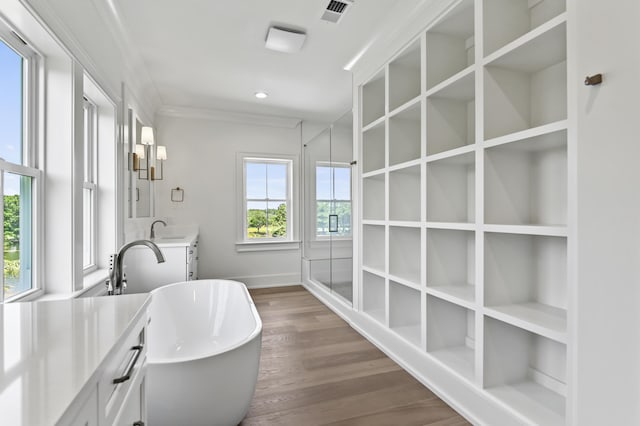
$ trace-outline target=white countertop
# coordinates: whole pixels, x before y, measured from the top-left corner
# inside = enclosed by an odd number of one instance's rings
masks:
[[[196,230],[191,232],[181,232],[157,233],[157,237],[149,240],[155,243],[159,247],[185,247],[189,246],[197,241],[198,237],[198,233]],[[137,250],[141,249],[148,249],[147,247],[141,246],[134,246],[130,248]]]
[[[138,316],[151,300],[149,294],[133,294],[114,297],[102,297],[0,305],[0,320],[2,336],[0,343],[0,425],[52,425],[57,422],[77,395],[86,391],[85,387],[98,380],[100,365],[136,323]]]
[[[189,246],[197,240],[198,234],[196,231],[191,233],[185,233],[160,235],[152,240],[157,246],[162,247],[187,246]]]

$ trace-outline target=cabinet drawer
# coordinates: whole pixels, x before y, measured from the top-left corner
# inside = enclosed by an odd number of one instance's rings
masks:
[[[146,402],[145,397],[146,375],[146,365],[139,370],[131,380],[131,384],[125,398],[124,404],[120,409],[114,421],[114,425],[125,425],[146,424]]]
[[[119,349],[107,362],[105,370],[99,383],[99,392],[100,398],[99,405],[100,413],[105,425],[112,425],[133,383],[134,379],[144,367],[146,358],[146,327],[148,316],[143,315]]]

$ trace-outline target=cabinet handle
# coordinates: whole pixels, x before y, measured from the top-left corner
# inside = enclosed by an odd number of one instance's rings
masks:
[[[132,426],[145,426],[145,423],[142,421],[138,421],[134,422]]]
[[[130,359],[128,363],[123,376],[113,379],[113,384],[117,384],[125,382],[131,378],[131,374],[143,349],[143,345],[138,345],[131,348],[135,353]]]
[[[191,250],[190,249],[189,254],[193,254],[194,252],[195,251]]]

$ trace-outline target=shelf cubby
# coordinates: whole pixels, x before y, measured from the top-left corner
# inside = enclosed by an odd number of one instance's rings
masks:
[[[484,30],[484,48],[485,56],[494,52],[563,13],[566,11],[566,0],[483,0]]]
[[[399,221],[421,221],[421,165],[416,165],[410,167],[394,170],[389,173],[389,219]]]
[[[426,184],[427,222],[450,222],[469,223],[475,221],[475,152],[470,152],[465,154],[451,157],[427,163],[426,168],[427,177]]]
[[[385,249],[386,245],[385,230],[385,226],[373,225],[363,225],[363,265],[371,269],[384,273],[385,269]]]
[[[470,72],[443,88],[429,95],[426,102],[427,153],[427,155],[432,155],[475,143],[475,74]]]
[[[447,366],[470,381],[475,381],[475,358],[474,354],[475,342],[475,312],[432,296],[427,295],[427,304],[426,308],[427,318],[426,322],[427,352]]]
[[[527,418],[531,424],[557,425],[565,425],[567,366],[566,345],[494,319],[485,317],[484,372],[484,385],[488,392]]]
[[[363,219],[368,220],[385,220],[385,173],[363,178]]]
[[[472,0],[463,0],[459,5],[428,30],[426,36],[426,49],[427,53],[426,64],[426,72],[427,90],[433,87],[466,68],[474,64],[475,55],[474,50],[474,4]]]
[[[421,280],[421,228],[407,227],[389,226],[389,274],[408,281],[419,287]]]
[[[485,140],[567,119],[567,73],[566,50],[566,24],[562,22],[535,38],[500,56],[486,64],[484,84]]]
[[[416,104],[396,114],[389,118],[389,165],[391,166],[418,159],[421,157],[421,106],[418,101]]]
[[[492,147],[485,150],[485,222],[492,224],[519,225],[539,225],[562,226],[567,225],[567,210],[568,206],[567,193],[567,130],[560,130],[554,132],[502,145]]]
[[[417,97],[421,94],[421,67],[420,40],[418,39],[409,46],[389,64],[389,111],[395,110],[394,109]]]
[[[362,87],[362,126],[364,127],[382,117],[385,115],[385,72],[382,70]]]
[[[363,132],[362,139],[363,171],[365,173],[385,168],[385,126],[383,122]]]
[[[484,296],[486,309],[491,315],[555,340],[566,341],[567,277],[567,238],[561,237],[490,233],[485,233]]]
[[[385,279],[378,275],[363,271],[363,311],[382,324],[386,324],[385,301]]]
[[[389,327],[403,337],[417,346],[421,346],[421,292],[391,280],[389,282]]]
[[[427,287],[453,300],[458,300],[471,305],[475,302],[475,232],[469,231],[434,229],[428,228],[426,235],[427,242],[426,249],[426,257]]]

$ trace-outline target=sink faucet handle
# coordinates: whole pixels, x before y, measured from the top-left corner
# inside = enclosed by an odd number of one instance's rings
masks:
[[[109,295],[113,295],[113,284],[110,278],[105,281],[105,284],[107,288],[107,294]]]

